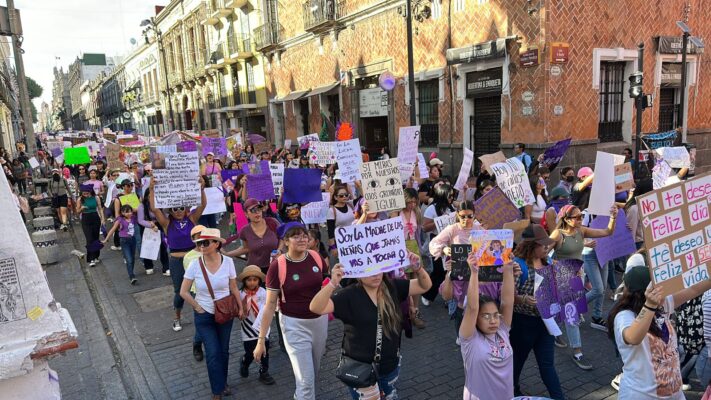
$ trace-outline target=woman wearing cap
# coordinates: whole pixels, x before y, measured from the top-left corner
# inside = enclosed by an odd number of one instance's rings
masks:
[[[86,260],[90,267],[96,266],[100,253],[100,249],[97,242],[100,242],[100,232],[103,222],[103,212],[101,203],[97,196],[93,185],[87,183],[80,186],[81,195],[77,203],[76,213],[81,215],[81,223],[87,249]]]
[[[419,183],[418,192],[420,203],[425,205],[429,205],[432,199],[434,186],[437,181],[441,178],[441,171],[439,165],[434,165],[430,164],[428,167],[428,177]]]
[[[577,171],[578,182],[573,187],[571,193],[571,203],[582,210],[587,210],[591,191],[591,186],[593,182],[594,176],[593,170],[588,167],[582,167]]]
[[[607,264],[601,267],[598,262],[594,248],[596,244],[594,239],[609,236],[614,232],[618,208],[613,205],[610,210],[610,219],[606,229],[595,229],[583,226],[583,214],[578,207],[567,205],[562,207],[558,215],[558,222],[555,229],[549,236],[555,241],[553,257],[559,260],[573,259],[582,261],[585,273],[592,284],[592,290],[586,293],[586,300],[593,303],[591,327],[598,330],[607,331],[606,323],[602,316],[602,310],[606,281],[608,270]],[[565,325],[574,363],[583,370],[589,370],[593,368],[583,356],[579,325],[565,323]]]
[[[181,320],[181,312],[184,302],[180,294],[180,289],[185,271],[183,265],[183,257],[195,246],[190,236],[190,232],[197,222],[206,206],[207,202],[204,190],[204,180],[200,177],[201,191],[201,202],[193,212],[189,213],[186,207],[173,207],[168,209],[168,215],[155,206],[155,197],[154,190],[155,178],[151,180],[149,197],[150,209],[154,214],[158,223],[162,228],[166,236],[169,252],[169,272],[174,288],[174,296],[173,305],[175,312],[175,318],[173,322],[173,331],[182,331]]]
[[[68,227],[68,208],[69,199],[68,197],[71,192],[67,180],[63,178],[59,170],[55,168],[52,171],[52,178],[48,187],[50,195],[52,198],[52,206],[57,211],[61,225],[62,230],[66,231]]]
[[[652,286],[649,270],[642,254],[635,254],[629,258],[624,278],[625,287],[621,297],[609,313],[608,324],[615,329],[608,332],[609,337],[614,339],[623,362],[623,372],[619,388],[618,398],[622,400],[655,399],[684,399],[677,343],[677,336],[673,325],[670,320],[670,314],[679,306],[711,289],[711,280],[706,280],[700,283],[665,297],[663,286]]]
[[[287,249],[286,254],[281,255],[271,262],[266,276],[267,300],[260,326],[258,341],[254,353],[254,359],[261,360],[266,351],[265,340],[279,300],[279,319],[286,349],[289,356],[296,381],[296,389],[295,398],[302,400],[314,400],[316,396],[316,377],[325,348],[328,328],[328,316],[315,314],[309,309],[309,305],[321,288],[324,276],[329,270],[328,264],[317,252],[308,250],[309,236],[305,227],[297,222],[280,226],[280,232]]]
[[[231,251],[223,251],[223,254],[232,257],[239,257],[243,255],[247,255],[247,265],[258,265],[265,274],[271,261],[272,253],[278,250],[279,246],[279,239],[277,235],[277,228],[279,224],[275,219],[263,216],[263,208],[257,200],[251,198],[244,202],[243,207],[250,223],[240,231],[241,247]]]
[[[449,184],[443,183],[439,183],[433,187],[433,203],[427,207],[423,215],[423,230],[430,233],[431,239],[436,236],[435,218],[454,213],[455,209],[453,205],[454,199],[454,190]],[[439,288],[445,277],[445,272],[442,258],[433,259],[433,268],[430,276],[433,284],[429,291],[422,296],[422,304],[427,306],[436,299]]]
[[[522,234],[522,240],[514,250],[514,261],[520,266],[522,274],[517,278],[517,291],[514,297],[514,310],[510,334],[510,339],[514,357],[514,396],[522,396],[519,379],[525,363],[531,351],[534,351],[541,378],[548,391],[550,397],[557,400],[565,399],[555,367],[554,352],[555,348],[554,338],[548,331],[537,308],[534,293],[536,271],[546,267],[553,262],[547,255],[550,247],[555,243],[540,225],[534,224],[526,228]]]
[[[397,391],[394,385],[400,374],[400,350],[402,326],[402,317],[399,304],[411,296],[421,295],[431,287],[432,283],[427,272],[422,268],[418,255],[408,252],[410,264],[416,278],[411,280],[401,279],[392,279],[382,273],[357,279],[358,283],[341,289],[339,285],[344,275],[344,269],[340,263],[333,267],[332,280],[322,288],[310,302],[310,312],[324,316],[331,313],[344,323],[344,330],[342,354],[361,363],[373,363],[376,353],[376,338],[380,331],[381,339],[380,356],[377,362],[377,381],[373,386],[361,388],[348,386],[352,399],[397,399]]]
[[[221,238],[219,229],[203,229],[194,243],[203,255],[192,262],[185,272],[180,288],[180,296],[193,307],[195,326],[198,334],[202,338],[205,350],[205,356],[213,400],[217,400],[232,394],[227,382],[229,359],[229,344],[233,320],[220,324],[215,321],[215,306],[214,301],[222,299],[228,296],[234,296],[237,300],[240,318],[242,318],[243,309],[237,284],[235,267],[231,258],[222,256],[219,250],[225,240]],[[197,294],[194,299],[189,291],[194,281]]]

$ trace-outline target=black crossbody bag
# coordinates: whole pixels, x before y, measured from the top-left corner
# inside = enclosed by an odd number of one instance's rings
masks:
[[[358,388],[363,388],[372,386],[376,384],[378,380],[378,370],[381,357],[382,345],[382,323],[380,313],[378,313],[375,353],[373,362],[369,363],[358,361],[351,358],[342,353],[340,359],[336,372],[336,377],[349,387]]]

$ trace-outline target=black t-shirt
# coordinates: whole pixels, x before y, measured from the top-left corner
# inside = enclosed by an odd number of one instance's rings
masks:
[[[418,187],[418,192],[422,192],[427,193],[428,198],[429,197],[433,197],[431,195],[432,190],[434,186],[435,181],[427,179]]]
[[[580,209],[581,211],[587,209],[589,204],[589,200],[591,192],[591,186],[587,186],[585,189],[581,190],[579,188],[579,184],[576,184],[573,188],[571,195],[571,203]]]
[[[344,324],[344,330],[343,349],[346,355],[358,361],[370,363],[374,359],[377,328],[377,308],[361,285],[351,285],[336,292],[332,298],[334,305],[334,317],[340,319]],[[395,370],[398,365],[398,355],[400,344],[401,330],[398,326],[398,335],[389,339],[384,329],[379,374],[385,375]],[[400,312],[400,303],[406,300],[409,295],[409,280],[396,279],[391,281],[391,296],[395,302],[396,309]]]

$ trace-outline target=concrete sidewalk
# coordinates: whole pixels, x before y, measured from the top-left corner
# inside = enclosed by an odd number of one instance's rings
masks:
[[[156,262],[156,273],[147,277],[140,262],[135,267],[139,285],[130,285],[121,254],[106,248],[102,251],[100,264],[92,268],[68,253],[74,248],[84,251],[80,227],[75,224],[73,233],[58,232],[63,256],[61,263],[46,267],[49,282],[55,296],[70,312],[80,333],[80,347],[51,362],[51,366],[58,371],[63,395],[67,399],[210,399],[210,393],[205,362],[196,362],[192,355],[192,311],[188,305],[184,311],[182,332],[172,332],[172,286],[170,278],[160,274],[160,263]],[[461,354],[455,342],[455,331],[442,302],[438,300],[430,306],[420,308],[428,328],[415,331],[412,339],[402,338],[402,367],[398,387],[401,399],[461,399],[464,379]],[[573,364],[568,349],[556,349],[556,368],[568,399],[615,399],[617,394],[610,386],[611,379],[621,371],[621,362],[615,355],[612,343],[604,333],[591,329],[586,325],[581,328],[584,352],[595,368],[591,371],[582,371]],[[228,381],[234,392],[233,399],[252,398],[291,399],[294,391],[293,373],[287,356],[280,350],[273,325],[270,372],[277,382],[275,386],[265,386],[257,381],[257,367],[252,365],[249,378],[239,378],[238,364],[243,353],[239,325],[235,323],[230,346],[230,371]],[[318,381],[318,399],[349,399],[348,393],[334,374],[340,352],[343,324],[334,320],[329,327],[329,338]],[[531,354],[522,375],[522,389],[530,395],[547,395],[535,363],[535,357]],[[700,399],[700,392],[687,392],[687,399]],[[236,258],[238,274],[245,262]]]

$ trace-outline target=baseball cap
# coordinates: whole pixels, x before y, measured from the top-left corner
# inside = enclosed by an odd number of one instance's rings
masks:
[[[645,263],[644,257],[641,254],[637,253],[629,257],[626,266],[625,274],[624,274],[623,279],[625,286],[630,292],[645,291],[651,281],[650,273]]]

